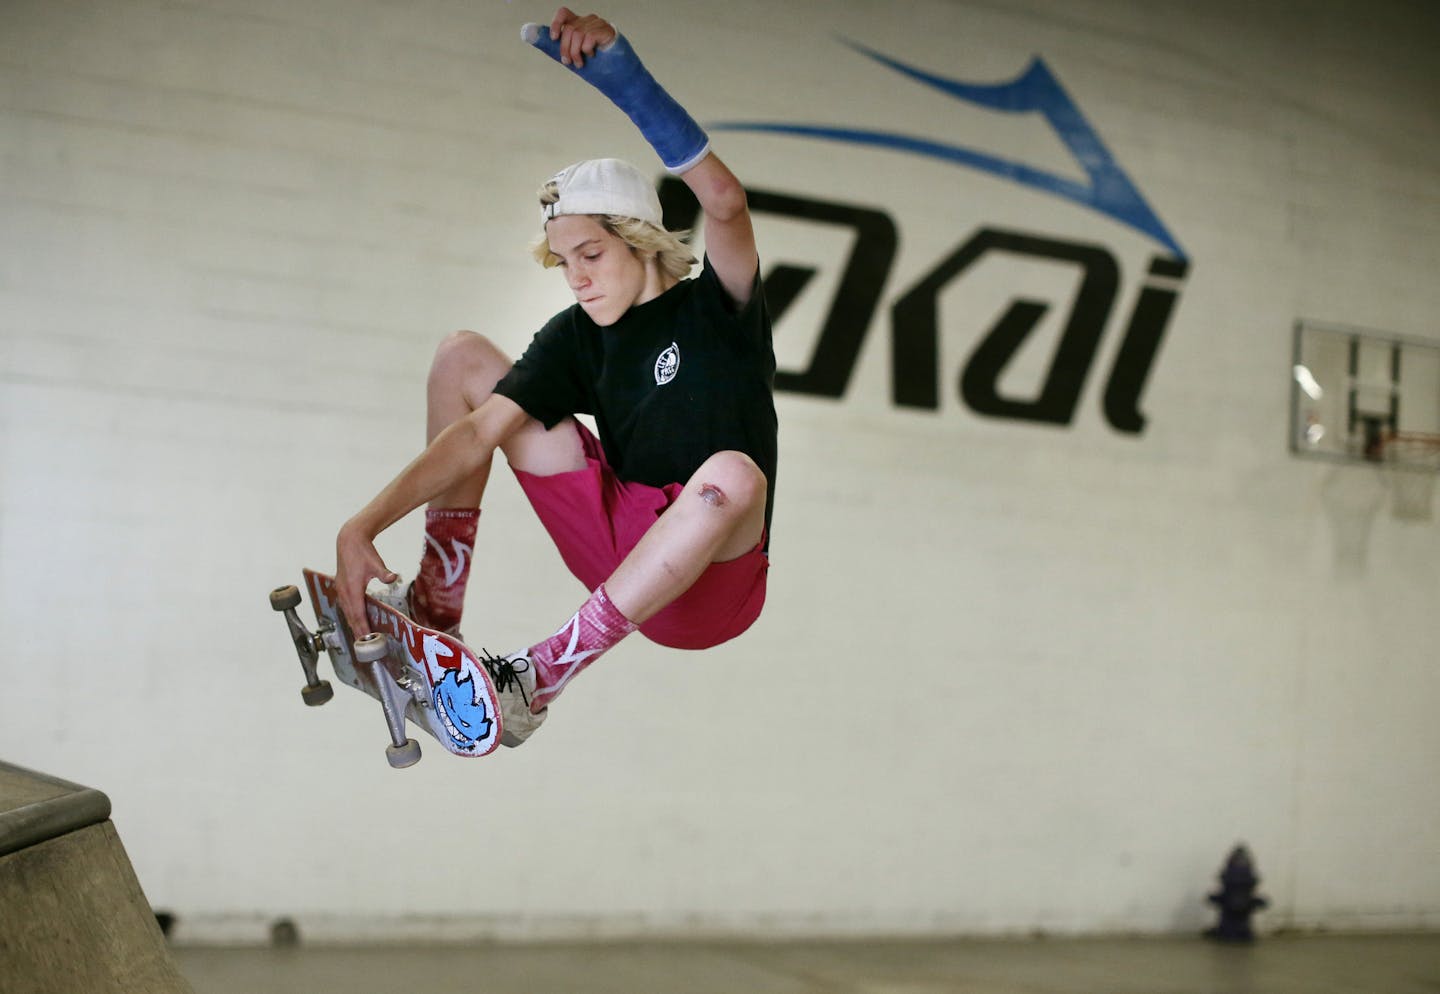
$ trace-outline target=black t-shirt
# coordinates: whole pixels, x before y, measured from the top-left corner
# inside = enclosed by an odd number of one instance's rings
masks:
[[[773,506],[777,452],[777,419],[773,402],[774,358],[771,325],[758,275],[749,303],[737,312],[707,258],[698,277],[681,281],[656,298],[632,307],[612,326],[598,327],[577,303],[549,320],[495,390],[549,428],[572,414],[592,414],[608,461],[620,479],[658,487],[688,481],[704,460],[720,450],[738,450],[750,456],[763,471],[769,484],[765,519],[768,531]]]

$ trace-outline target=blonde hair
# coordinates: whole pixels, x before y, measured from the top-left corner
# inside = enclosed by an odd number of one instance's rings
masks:
[[[634,251],[653,255],[660,270],[668,276],[677,280],[687,277],[698,260],[682,240],[690,232],[672,232],[640,219],[617,215],[588,215],[593,217],[603,228],[623,241]],[[532,256],[545,268],[553,268],[562,261],[550,250],[547,236],[543,233],[531,247]],[[540,189],[538,196],[542,207],[556,203],[559,199],[558,184],[552,181]]]

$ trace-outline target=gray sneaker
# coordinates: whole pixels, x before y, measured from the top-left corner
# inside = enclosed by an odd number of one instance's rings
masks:
[[[501,745],[513,748],[523,743],[543,722],[548,712],[546,708],[537,713],[531,713],[530,704],[536,688],[536,674],[526,652],[519,652],[496,658],[483,651],[475,657],[485,668],[495,687],[502,713],[502,728]]]

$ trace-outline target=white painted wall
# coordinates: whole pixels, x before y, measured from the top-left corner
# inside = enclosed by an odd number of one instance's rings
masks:
[[[896,219],[901,247],[849,393],[840,401],[781,395],[782,458],[769,609],[746,638],[704,655],[673,654],[633,639],[572,688],[530,745],[471,764],[432,752],[410,772],[387,768],[380,717],[348,690],[318,714],[299,704],[299,670],[265,595],[307,565],[330,566],[334,529],[416,451],[431,347],[454,327],[480,328],[517,353],[568,292],[527,258],[537,182],[570,160],[604,153],[655,162],[618,112],[517,41],[518,25],[551,12],[521,3],[11,0],[0,8],[0,605],[0,757],[103,788],[148,893],[195,937],[258,937],[270,916],[293,914],[312,936],[352,937],[387,927],[452,934],[1194,931],[1211,919],[1204,898],[1230,845],[1248,841],[1264,876],[1265,926],[1410,927],[1440,924],[1439,528],[1376,518],[1360,557],[1339,555],[1323,494],[1372,484],[1368,471],[1297,461],[1286,452],[1290,326],[1300,316],[1440,339],[1439,21],[1431,3],[1003,0],[893,4],[614,2],[608,9],[659,77],[704,120],[763,118],[904,130],[1079,175],[1052,134],[1033,118],[1004,118],[928,93],[842,46],[838,34],[947,76],[1001,82],[1042,55],[1193,261],[1145,396],[1146,432],[1122,436],[1100,417],[1100,392],[1154,243],[1095,212],[981,173],[887,152],[743,134],[716,135],[717,148],[752,187],[879,207]],[[1014,296],[1053,299],[1043,337],[1058,335],[1075,274],[997,256],[944,294],[943,410],[899,410],[889,402],[889,304],[983,224],[1103,244],[1123,267],[1118,303],[1073,426],[1056,428],[979,417],[960,403],[954,385],[969,350]],[[519,647],[552,630],[582,598],[503,471],[487,504],[465,630],[493,649]],[[783,366],[803,366],[835,274],[828,270],[777,329]],[[761,217],[762,251],[773,262],[842,257],[845,243]],[[415,516],[381,539],[392,566],[413,571],[421,536]],[[1047,351],[1037,344],[1009,388],[1033,391]]]

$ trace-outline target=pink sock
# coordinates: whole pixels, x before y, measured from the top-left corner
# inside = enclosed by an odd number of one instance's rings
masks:
[[[425,544],[419,570],[411,590],[411,602],[416,621],[425,626],[443,631],[455,628],[461,619],[465,589],[468,578],[480,513],[478,509],[432,509],[426,511]]]
[[[540,711],[583,669],[637,628],[612,604],[602,584],[570,620],[554,635],[531,648],[528,654],[535,669],[537,689],[531,702],[532,711]]]

